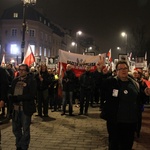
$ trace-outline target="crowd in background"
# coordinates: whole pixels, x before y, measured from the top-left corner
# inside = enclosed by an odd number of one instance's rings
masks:
[[[51,69],[52,68],[47,68],[46,64],[42,64],[39,66],[34,67],[30,67],[27,71],[28,76],[36,81],[36,93],[34,96],[34,100],[36,108],[36,112],[37,112],[36,116],[41,117],[49,117],[49,109],[52,112],[57,111],[61,111],[62,116],[67,114],[67,111],[70,116],[74,116],[73,111],[73,106],[79,107],[78,115],[84,115],[88,116],[90,113],[88,107],[93,107],[96,103],[100,110],[103,110],[104,105],[107,91],[104,91],[104,87],[107,89],[110,86],[106,84],[105,87],[104,85],[106,80],[111,77],[115,77],[121,69],[124,71],[126,69],[129,77],[139,84],[140,88],[140,92],[144,92],[144,91],[147,86],[146,81],[149,81],[150,77],[150,74],[148,70],[144,70],[135,68],[131,73],[126,67],[118,69],[112,71],[112,68],[104,66],[97,62],[96,66],[96,70],[93,72],[91,72],[91,66],[85,64],[85,71],[80,77],[76,77],[72,69],[72,64],[67,64],[64,75],[60,80],[57,68]],[[6,64],[4,68],[6,72],[6,74],[8,81],[8,86],[7,95],[5,98],[5,106],[1,108],[1,112],[0,116],[6,118],[11,119],[13,110],[13,104],[11,100],[16,98],[15,95],[11,98],[12,83],[14,80],[20,77],[20,72],[25,71],[19,67],[20,66],[16,67],[11,64]],[[144,109],[144,104],[149,104],[149,96],[145,95],[142,98],[141,109],[141,113]],[[141,123],[142,117],[142,112],[141,117],[138,122],[139,128],[138,126],[137,136],[140,136]],[[113,96],[118,96],[118,92],[115,88],[114,91]],[[124,94],[127,94],[129,92],[126,90],[124,90]],[[18,103],[22,106],[20,102]],[[14,87],[14,91],[16,90]],[[20,92],[19,90],[16,92]],[[27,85],[22,85],[25,86]],[[67,110],[68,107],[68,112]]]
[[[95,104],[99,104],[101,110],[101,107],[103,103],[103,101],[101,101],[101,91],[102,85],[104,80],[110,76],[115,76],[116,74],[116,70],[112,70],[97,63],[96,66],[96,70],[93,72],[90,71],[90,66],[85,66],[85,71],[80,77],[76,77],[72,70],[72,66],[68,65],[69,69],[67,70],[66,70],[64,78],[63,78],[61,82],[59,79],[58,68],[49,68],[44,64],[37,66],[33,67],[35,66],[30,67],[30,71],[29,74],[33,76],[36,79],[37,83],[37,93],[35,97],[35,101],[37,108],[37,112],[38,112],[37,116],[48,116],[48,109],[50,108],[52,112],[57,111],[61,111],[62,109],[62,115],[65,114],[66,110],[66,105],[70,103],[69,100],[72,99],[71,103],[75,104],[76,108],[80,106],[79,114],[83,114],[83,101],[86,100],[85,108],[85,112],[86,116],[88,112],[88,109],[87,111],[89,104],[92,108],[94,103]],[[149,81],[150,77],[150,74],[148,70],[144,70],[135,68],[132,72],[129,72],[129,76],[130,76],[138,82],[141,86],[141,87],[145,87],[146,85],[145,80]],[[19,75],[18,66],[14,66],[11,64],[6,64],[6,65],[2,67],[5,68],[8,78],[9,85],[8,92],[9,95],[9,89],[11,88],[11,84],[14,78],[18,77]],[[1,117],[6,117],[4,116],[10,117],[7,115],[11,115],[11,107],[12,107],[9,101],[8,96],[5,101],[6,106],[1,109]],[[72,71],[73,76],[71,80],[73,81],[64,82],[66,77],[68,80],[71,76],[66,74]],[[149,104],[149,97],[145,97],[143,104]],[[70,97],[69,99],[69,95],[64,94],[64,91],[69,91],[71,90],[72,92]],[[40,77],[41,75],[44,79],[44,83],[40,86]],[[70,105],[70,115],[72,115],[72,109]],[[68,99],[65,101],[66,97]],[[4,108],[7,107],[7,109]]]

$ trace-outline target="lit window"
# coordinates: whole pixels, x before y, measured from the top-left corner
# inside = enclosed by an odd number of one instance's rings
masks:
[[[17,45],[18,44],[11,44],[10,47],[10,53],[13,54],[18,54],[19,52]]]
[[[46,48],[44,48],[44,56],[46,56]]]
[[[13,37],[17,36],[17,30],[18,29],[14,28],[12,29],[11,30],[11,34]]]
[[[30,37],[35,37],[35,30],[34,29],[30,29],[29,34]]]
[[[39,50],[39,54],[41,57],[42,53],[42,47],[40,47]]]
[[[18,13],[13,13],[13,17],[16,18],[18,18]]]
[[[50,49],[48,49],[48,57],[50,57]]]

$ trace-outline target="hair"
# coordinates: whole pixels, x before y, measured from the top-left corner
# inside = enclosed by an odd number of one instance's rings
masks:
[[[29,68],[27,64],[20,64],[19,67],[20,69],[21,66],[26,67],[26,71],[29,72]]]
[[[116,71],[117,69],[119,64],[124,64],[129,68],[127,61],[121,60],[117,62],[116,67]]]

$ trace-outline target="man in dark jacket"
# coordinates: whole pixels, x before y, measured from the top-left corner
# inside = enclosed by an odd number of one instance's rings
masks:
[[[48,109],[49,99],[48,95],[49,97],[48,91],[50,83],[51,85],[52,79],[49,73],[48,72],[46,64],[41,64],[39,72],[35,77],[37,82],[37,95],[38,111],[38,115],[36,116],[42,117],[44,114],[44,117],[49,117],[48,114]]]
[[[13,102],[13,107],[12,124],[13,132],[16,138],[16,144],[17,150],[27,150],[29,146],[30,138],[30,130],[31,118],[32,114],[36,111],[34,100],[36,92],[36,81],[32,76],[27,73],[29,73],[29,69],[27,65],[25,64],[21,64],[19,67],[19,77],[15,78],[12,83],[11,92],[11,94],[13,95],[9,96],[11,101]]]
[[[105,118],[107,121],[107,129],[109,136],[109,150],[131,150],[133,145],[134,137],[138,121],[139,116],[141,112],[141,95],[139,87],[139,84],[134,80],[128,76],[129,67],[128,66],[127,62],[123,61],[119,61],[116,65],[117,76],[108,78],[103,85],[102,92],[103,92],[102,97],[102,98],[105,102],[102,112],[105,113]]]
[[[4,68],[0,67],[0,108],[5,106],[4,105],[4,104],[6,100],[7,96],[8,92],[7,94],[8,90],[8,81],[7,74]]]
[[[66,73],[65,71],[64,76],[62,80],[63,90],[63,94],[62,107],[63,111],[61,115],[65,115],[66,111],[66,107],[68,100],[69,102],[69,115],[72,116],[73,114],[72,115],[73,109],[72,107],[73,103],[72,105],[73,95],[74,86],[76,85],[74,85],[75,79],[75,75],[73,71],[72,70],[72,66],[69,64],[67,64],[66,69]]]
[[[83,115],[83,111],[84,111],[84,115],[88,115],[88,113],[89,101],[91,100],[91,96],[93,91],[92,91],[94,87],[94,82],[93,75],[90,71],[91,67],[87,65],[85,67],[85,72],[81,75],[79,79],[80,89],[80,111],[79,115]],[[84,106],[84,101],[85,103],[85,109]]]

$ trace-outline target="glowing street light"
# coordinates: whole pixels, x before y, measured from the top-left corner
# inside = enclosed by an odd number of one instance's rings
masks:
[[[121,50],[121,48],[119,47],[117,47],[117,50]]]
[[[126,42],[125,43],[125,47],[126,53],[127,55],[127,33],[126,32],[122,32],[121,35],[124,39],[125,37]]]

